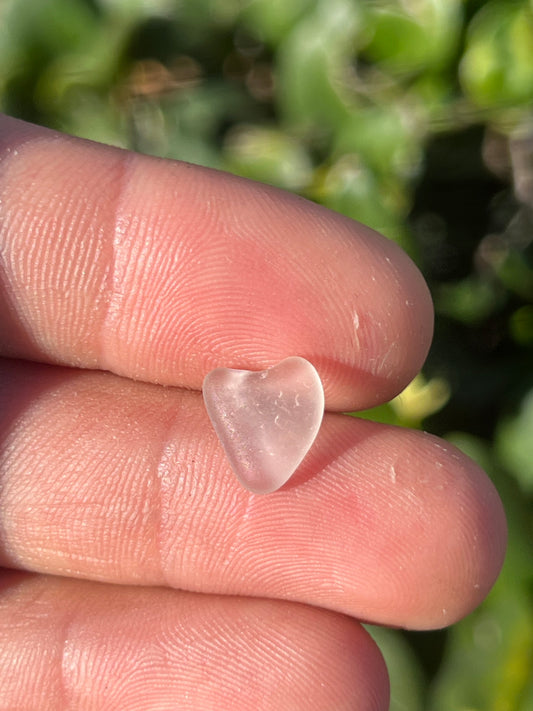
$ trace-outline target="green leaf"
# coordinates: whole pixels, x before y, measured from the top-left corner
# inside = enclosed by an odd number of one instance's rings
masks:
[[[373,31],[372,38],[365,50],[364,54],[393,72],[417,72],[438,66],[449,59],[456,46],[461,26],[461,4],[456,0],[422,0],[408,3],[400,0],[386,0],[383,2],[370,4],[371,10],[369,23]]]
[[[515,589],[510,585],[496,591],[483,606],[462,622],[454,626],[450,632],[449,645],[442,669],[434,689],[430,711],[530,711],[533,687],[533,612],[531,595],[524,589]]]
[[[366,626],[366,628],[378,645],[386,663],[389,674],[391,690],[391,699],[389,711],[423,711],[423,694],[425,685],[422,670],[416,656],[408,643],[399,631],[390,630],[385,628],[373,626]]]
[[[407,246],[409,237],[401,220],[397,218],[391,204],[391,196],[397,188],[396,184],[386,181],[380,181],[374,173],[352,153],[341,158],[332,165],[318,172],[315,185],[309,196],[324,205],[364,224]]]
[[[486,279],[480,279],[476,274],[458,282],[440,285],[435,295],[435,302],[437,313],[446,315],[466,324],[475,325],[482,322],[503,304],[504,298],[502,290],[496,289],[494,283]]]
[[[353,94],[348,88],[346,82],[347,67],[353,54],[358,34],[361,28],[361,7],[349,0],[319,0],[314,12],[305,16],[279,47],[277,58],[278,99],[283,118],[303,131],[327,135],[350,119]]]
[[[533,698],[533,549],[531,542],[531,511],[509,479],[497,466],[494,454],[487,444],[465,433],[454,433],[447,438],[486,468],[496,483],[503,500],[509,523],[508,551],[503,571],[489,596],[476,611],[450,629],[444,661],[432,689],[428,711],[530,711]]]
[[[533,12],[528,3],[497,0],[485,5],[473,19],[469,28],[466,49],[461,65],[460,72],[461,81],[466,93],[479,107],[502,107],[528,103],[533,100]]]
[[[533,346],[533,305],[528,305],[520,306],[512,315],[509,324],[511,334],[514,341],[519,344],[526,346]]]
[[[272,184],[282,188],[298,191],[302,190],[310,183],[312,175],[312,167],[310,159],[303,145],[295,139],[277,129],[248,125],[239,125],[226,138],[224,151],[228,169],[245,177]]]
[[[243,11],[240,18],[244,25],[262,40],[276,46],[306,12],[310,11],[315,3],[315,0],[261,0],[252,0]]]
[[[516,415],[505,417],[498,428],[496,435],[496,445],[499,456],[504,464],[514,476],[524,490],[529,493],[533,493],[533,390],[529,390],[521,404]]]
[[[402,107],[399,102],[393,103],[384,99],[382,103],[355,109],[349,119],[338,130],[335,141],[335,150],[336,154],[355,153],[370,167],[377,172],[386,175],[394,174],[401,178],[411,177],[417,173],[422,161],[422,141],[424,137],[424,128],[419,125],[414,112],[407,107]]]

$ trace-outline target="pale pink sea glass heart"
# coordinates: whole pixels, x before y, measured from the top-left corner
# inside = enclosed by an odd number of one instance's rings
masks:
[[[243,486],[256,494],[272,493],[286,483],[302,461],[313,443],[319,430],[324,412],[324,393],[320,378],[315,368],[304,358],[293,356],[264,371],[253,371],[219,368],[212,371],[206,376],[203,385],[203,393],[206,409],[234,472]]]

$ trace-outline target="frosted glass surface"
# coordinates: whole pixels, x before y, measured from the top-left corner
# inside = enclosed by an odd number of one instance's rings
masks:
[[[314,366],[302,357],[288,357],[272,368],[261,371],[251,371],[222,368],[215,369],[206,376],[203,386],[203,395],[207,411],[232,467],[242,485],[254,493],[261,494],[273,492],[286,483],[302,461],[313,443],[319,430],[324,412],[324,394],[322,384]]]

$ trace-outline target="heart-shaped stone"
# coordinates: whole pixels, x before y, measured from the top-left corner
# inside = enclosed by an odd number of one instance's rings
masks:
[[[313,443],[319,430],[324,412],[324,392],[320,378],[314,366],[303,358],[294,356],[286,359],[272,367],[262,371],[253,371],[219,368],[212,371],[206,376],[203,385],[203,395],[207,411],[233,470],[243,486],[256,494],[272,493],[286,483],[302,461]]]

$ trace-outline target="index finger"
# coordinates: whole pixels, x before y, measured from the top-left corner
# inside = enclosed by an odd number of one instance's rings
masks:
[[[198,389],[206,372],[218,366],[260,369],[291,355],[301,355],[314,363],[324,383],[327,408],[342,410],[366,408],[392,398],[414,377],[426,356],[432,333],[432,307],[427,287],[415,266],[397,246],[366,227],[288,193],[213,170],[144,156],[77,139],[6,117],[0,118],[0,235],[3,273],[0,305],[8,316],[0,328],[0,354],[88,368],[99,368],[136,379]]]

